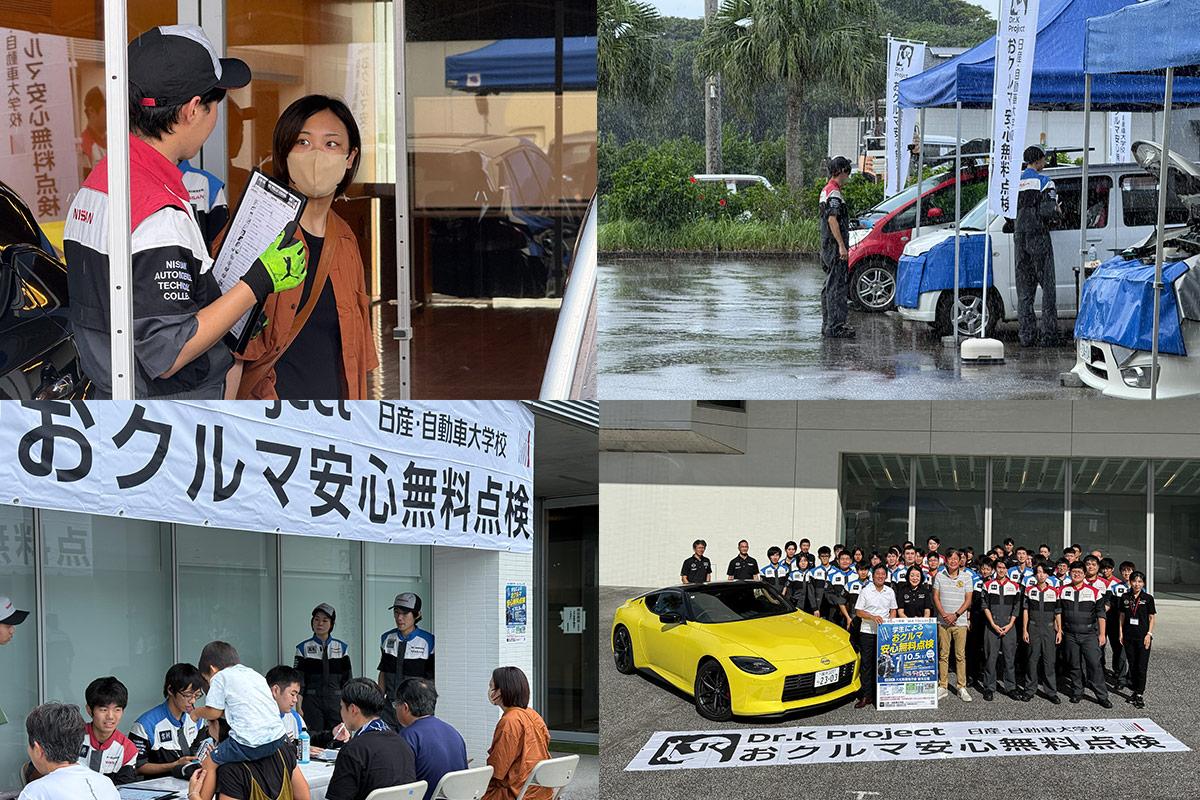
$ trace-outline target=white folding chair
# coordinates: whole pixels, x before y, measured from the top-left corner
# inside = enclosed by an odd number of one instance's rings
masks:
[[[479,800],[486,791],[490,780],[493,775],[493,769],[490,765],[477,768],[457,771],[446,773],[439,782],[431,796],[432,800]]]
[[[367,796],[366,800],[422,800],[428,787],[427,781],[417,781],[412,783],[391,787],[376,789]]]
[[[541,761],[534,768],[516,800],[523,800],[531,787],[544,787],[553,789],[552,800],[556,800],[564,787],[570,783],[576,771],[580,759],[579,755],[570,755]]]

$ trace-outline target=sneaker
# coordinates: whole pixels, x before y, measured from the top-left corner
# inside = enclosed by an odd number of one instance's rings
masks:
[[[1069,698],[1069,702],[1073,704],[1079,704],[1082,700],[1082,696],[1073,696]]]
[[[1111,700],[1106,697],[1102,699],[1097,699],[1100,706],[1106,709],[1112,709],[1113,707]]]
[[[966,687],[964,687],[958,690],[958,695],[961,700],[965,702],[972,702],[973,698]]]
[[[1133,704],[1135,708],[1142,709],[1145,707],[1144,697],[1137,695],[1133,700]]]
[[[947,687],[939,686],[937,690],[937,700],[942,700],[948,697],[949,692]]]
[[[994,700],[994,695],[993,691],[985,690],[983,692],[983,700],[990,702]]]
[[[1030,702],[1034,696],[1034,692],[1025,692],[1017,695],[1015,698],[1023,702]]]
[[[848,326],[844,326],[833,330],[825,334],[825,338],[842,338],[844,339],[855,338],[856,334],[856,330]]]
[[[1057,693],[1049,696],[1049,701],[1053,704],[1057,705],[1061,703],[1061,698]]]

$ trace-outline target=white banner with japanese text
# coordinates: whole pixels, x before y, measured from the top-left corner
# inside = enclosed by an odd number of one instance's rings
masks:
[[[840,764],[867,761],[935,760],[992,756],[1077,755],[1184,752],[1191,749],[1149,719],[1109,719],[1105,720],[997,721],[975,721],[831,726],[751,728],[684,732],[656,732],[628,765],[626,771],[745,767],[774,767],[792,764]]]
[[[886,174],[885,196],[891,197],[903,188],[911,160],[909,145],[912,141],[917,122],[917,110],[913,108],[901,108],[898,101],[898,85],[900,81],[924,70],[925,44],[888,38],[888,59],[885,144],[886,150]]]
[[[0,176],[26,203],[40,222],[58,221],[65,218],[70,201],[79,188],[80,178],[76,142],[70,63],[66,37],[0,27],[0,46],[4,53],[5,136],[0,139]]]
[[[523,552],[533,549],[533,413],[518,402],[233,402],[139,401],[3,403],[0,409],[0,501],[9,504],[196,525],[407,544],[428,544]]]
[[[992,212],[1004,217],[1015,218],[1025,138],[1040,0],[1002,0],[998,22],[993,91],[994,115],[992,138],[992,167],[989,177],[989,207]]]
[[[1131,134],[1132,112],[1108,112],[1109,132],[1109,156],[1110,163],[1124,163],[1133,161]]]

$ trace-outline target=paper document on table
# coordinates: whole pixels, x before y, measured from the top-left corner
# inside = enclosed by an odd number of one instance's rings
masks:
[[[239,282],[260,255],[270,246],[289,223],[299,220],[306,201],[305,197],[255,169],[252,173],[214,263],[213,274],[223,294],[228,292]],[[231,329],[230,333],[236,342],[234,349],[241,352],[249,338],[261,309],[256,307],[241,318]]]

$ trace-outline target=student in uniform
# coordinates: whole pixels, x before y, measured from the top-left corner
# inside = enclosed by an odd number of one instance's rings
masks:
[[[332,737],[332,731],[340,722],[340,705],[341,689],[353,675],[349,644],[331,635],[336,623],[336,610],[329,603],[321,603],[312,610],[310,626],[314,636],[299,643],[295,649],[294,666],[302,675],[302,696],[300,702],[300,712],[314,739],[326,741]]]
[[[900,551],[895,547],[891,547],[887,552],[885,559],[885,564],[889,572],[888,580],[899,598],[899,594],[907,580],[908,569],[901,562]]]
[[[1135,570],[1130,576],[1128,592],[1123,595],[1120,601],[1120,640],[1128,662],[1130,686],[1132,693],[1128,701],[1141,710],[1145,705],[1144,696],[1149,656],[1152,644],[1156,613],[1154,598],[1144,590],[1146,579],[1144,573]]]
[[[1128,585],[1114,574],[1115,566],[1113,559],[1105,557],[1100,560],[1100,578],[1107,586],[1106,609],[1106,630],[1119,633],[1121,599],[1128,590]],[[1118,636],[1109,635],[1108,644],[1112,652],[1111,669],[1106,668],[1106,678],[1118,688],[1127,681],[1127,667],[1125,655]],[[1102,650],[1102,665],[1104,655]]]
[[[681,583],[688,584],[695,584],[707,582],[711,579],[712,569],[710,560],[704,554],[707,545],[705,539],[696,539],[693,544],[693,555],[684,561],[681,570]]]
[[[821,294],[822,322],[822,335],[827,338],[853,338],[856,330],[847,323],[848,315],[848,240],[849,212],[842,193],[842,186],[849,177],[851,172],[849,160],[842,156],[837,156],[828,162],[829,181],[821,192],[819,200],[819,213],[822,266],[826,276]]]
[[[229,209],[225,191],[225,184],[217,177],[206,170],[191,165],[189,159],[185,159],[179,164],[184,186],[188,191],[190,204],[197,223],[200,228],[209,251],[213,252],[213,245],[229,219]]]
[[[738,544],[739,554],[732,559],[727,568],[727,580],[759,580],[759,567],[756,559],[749,555],[749,545],[747,540],[743,539]]]
[[[763,566],[760,571],[760,579],[774,588],[782,595],[787,596],[791,570],[790,566],[783,563],[781,559],[782,552],[778,546],[771,546],[767,552],[769,563]]]
[[[857,576],[852,566],[850,552],[844,549],[837,555],[837,566],[829,569],[826,574],[826,588],[824,594],[825,603],[822,616],[849,631],[851,630],[852,617],[848,605],[847,586]]]
[[[1026,662],[1026,682],[1020,699],[1027,702],[1036,694],[1039,683],[1039,665],[1042,670],[1049,693],[1050,702],[1057,705],[1061,702],[1057,692],[1056,673],[1056,655],[1058,646],[1062,640],[1061,619],[1057,591],[1049,582],[1048,567],[1043,560],[1034,567],[1035,578],[1034,584],[1025,589],[1021,617],[1022,640],[1028,645],[1028,654]]]
[[[414,593],[406,592],[397,595],[392,606],[396,627],[382,635],[380,640],[381,656],[377,668],[379,672],[379,685],[383,690],[391,708],[398,698],[397,691],[400,682],[406,677],[417,677],[434,680],[435,637],[430,633],[417,627],[417,623],[421,620],[421,598]]]
[[[1105,601],[1103,592],[1085,580],[1085,568],[1081,562],[1077,561],[1070,566],[1071,583],[1058,588],[1063,634],[1063,648],[1069,676],[1070,703],[1079,703],[1083,698],[1085,682],[1093,689],[1100,705],[1107,709],[1112,707],[1100,662],[1100,648],[1106,637]]]
[[[846,591],[847,601],[846,608],[851,617],[850,631],[852,644],[857,645],[860,631],[861,619],[856,615],[855,611],[858,600],[863,588],[871,583],[870,574],[873,566],[865,560],[856,563],[854,576],[846,583]]]
[[[285,665],[278,665],[267,672],[265,678],[279,709],[281,720],[284,726],[285,734],[291,741],[298,740],[300,733],[309,729],[296,707],[299,701],[303,676],[299,670]],[[325,746],[314,741],[314,746]]]
[[[1001,564],[997,564],[994,577],[983,585],[983,611],[987,626],[984,632],[983,696],[985,701],[992,701],[997,687],[997,663],[1002,659],[1004,663],[1005,678],[1011,686],[1011,693],[1018,692],[1018,682],[1015,668],[1016,644],[1017,636],[1013,630],[1020,618],[1022,607],[1022,589],[1010,576]],[[1010,694],[1001,688],[1001,694]]]
[[[818,617],[827,618],[827,606],[825,598],[825,594],[828,584],[828,576],[830,571],[835,568],[831,563],[831,549],[826,546],[821,546],[818,550],[818,562],[813,565],[810,575],[811,591],[811,601],[814,608],[814,612]]]
[[[123,785],[141,779],[137,772],[138,748],[117,729],[128,702],[128,690],[114,675],[93,680],[85,690],[86,707],[91,720],[86,726],[79,758],[79,763],[110,778],[115,785]]]
[[[989,551],[978,558],[973,569],[971,618],[968,631],[967,646],[968,679],[978,685],[982,683],[984,630],[988,626],[983,615],[983,585],[995,576],[995,560]]]
[[[166,672],[163,690],[164,702],[139,716],[130,730],[129,737],[138,749],[137,773],[144,777],[158,777],[171,774],[182,778],[182,767],[194,762],[201,743],[207,736],[205,731],[191,715],[197,698],[202,694],[205,682],[196,666],[186,663],[177,663]]]
[[[819,605],[814,602],[814,589],[812,579],[813,570],[811,566],[810,554],[806,553],[797,553],[794,565],[788,575],[788,587],[789,595],[795,605],[805,612],[819,616]]]
[[[786,566],[789,570],[795,566],[795,558],[797,551],[797,544],[793,541],[789,541],[785,543],[783,556],[781,560],[784,566]]]

